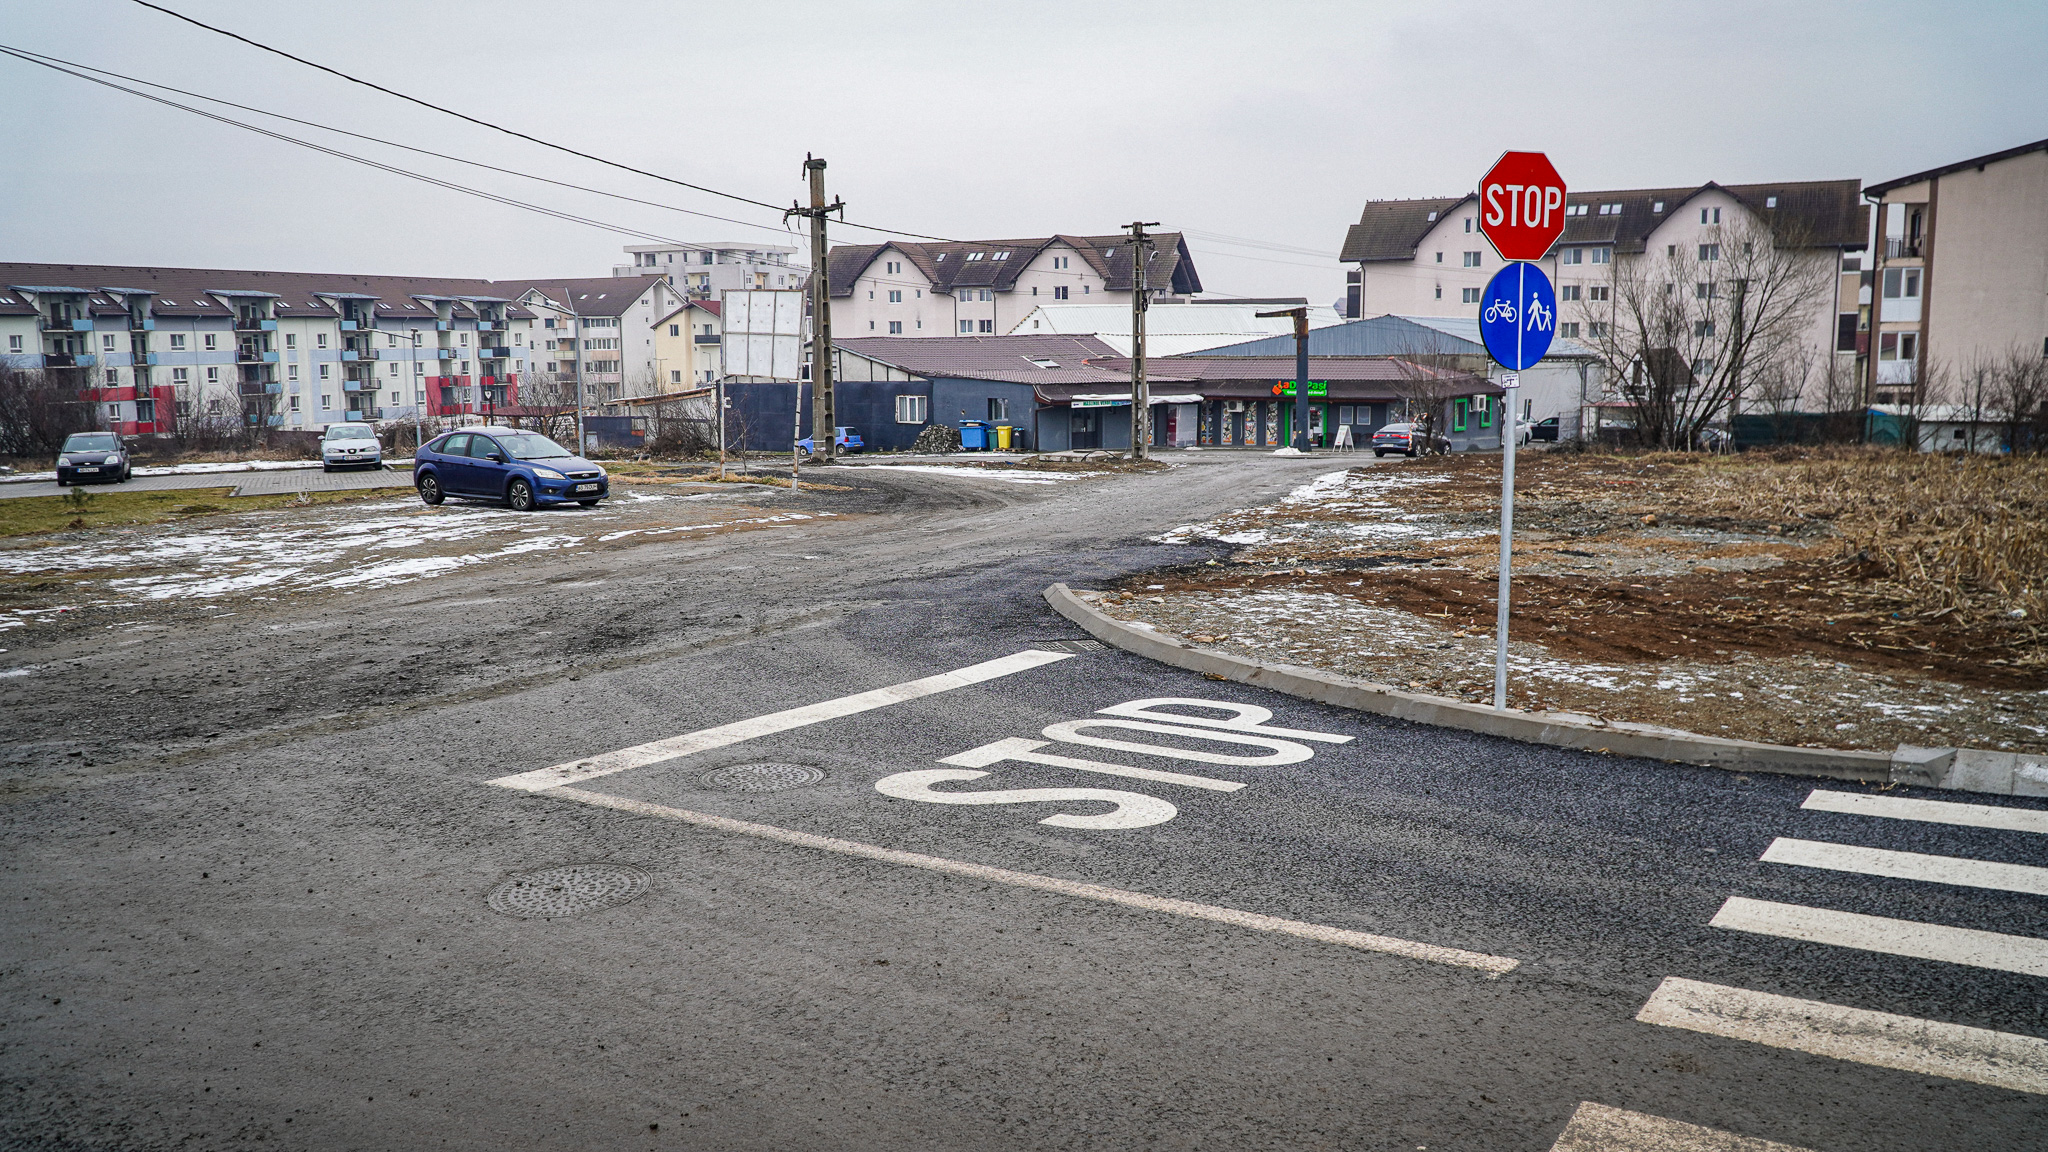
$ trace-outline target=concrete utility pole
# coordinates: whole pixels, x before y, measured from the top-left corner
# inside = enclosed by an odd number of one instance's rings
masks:
[[[1145,318],[1149,305],[1147,286],[1147,266],[1152,243],[1143,229],[1158,226],[1158,222],[1134,222],[1129,225],[1133,265],[1132,374],[1131,459],[1138,460],[1148,459],[1151,434],[1149,386],[1146,376]]]
[[[1256,313],[1259,318],[1287,316],[1293,319],[1296,353],[1296,378],[1295,383],[1296,405],[1295,419],[1296,431],[1291,447],[1306,453],[1313,448],[1308,435],[1310,403],[1308,383],[1308,308],[1303,307]]]
[[[836,419],[831,350],[829,288],[827,268],[826,214],[843,211],[843,201],[826,204],[824,183],[825,159],[808,156],[803,167],[809,179],[810,207],[792,207],[784,216],[802,216],[810,220],[812,247],[812,361],[813,413],[812,424],[813,460],[830,463],[836,456]]]

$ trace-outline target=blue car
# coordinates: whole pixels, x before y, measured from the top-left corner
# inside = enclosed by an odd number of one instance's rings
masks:
[[[449,495],[502,501],[514,510],[528,511],[545,504],[573,502],[589,508],[608,495],[608,477],[603,469],[534,432],[509,428],[485,427],[460,430],[431,440],[414,455],[415,487],[424,503],[437,506]]]
[[[864,442],[855,428],[842,426],[835,429],[835,448],[837,452],[844,453],[858,452],[864,448]],[[813,454],[815,447],[814,438],[806,437],[796,442],[801,455],[807,457]]]

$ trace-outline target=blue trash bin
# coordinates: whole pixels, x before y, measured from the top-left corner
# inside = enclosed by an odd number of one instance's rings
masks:
[[[960,428],[963,451],[986,451],[989,446],[989,424],[984,421],[962,420]]]

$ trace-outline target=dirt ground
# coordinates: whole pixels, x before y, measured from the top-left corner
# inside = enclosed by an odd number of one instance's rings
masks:
[[[1957,481],[1940,458],[1908,463],[1937,475],[1897,477],[1894,458],[1723,458],[1540,453],[1519,461],[1510,702],[1780,743],[1872,748],[1908,743],[2048,750],[2048,667],[2040,625],[2039,534],[2048,531],[2047,471],[2030,462]],[[1394,463],[1331,473],[1276,504],[1177,529],[1162,541],[1214,540],[1241,546],[1229,562],[1153,574],[1105,598],[1114,614],[1221,648],[1464,699],[1491,700],[1497,556],[1499,457],[1489,455]],[[1919,523],[1913,555],[1952,553],[1970,544],[1979,519],[2024,524],[1998,555],[1975,564],[2005,582],[1906,569],[1878,543],[1871,522],[1896,516],[1903,497]],[[1965,515],[1939,506],[1945,498],[1993,506]],[[1838,491],[1862,469],[1872,474],[1866,492]]]

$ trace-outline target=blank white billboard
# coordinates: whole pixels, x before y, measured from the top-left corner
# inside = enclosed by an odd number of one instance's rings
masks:
[[[721,293],[723,375],[761,380],[800,380],[804,359],[804,290],[756,290],[726,290]]]

